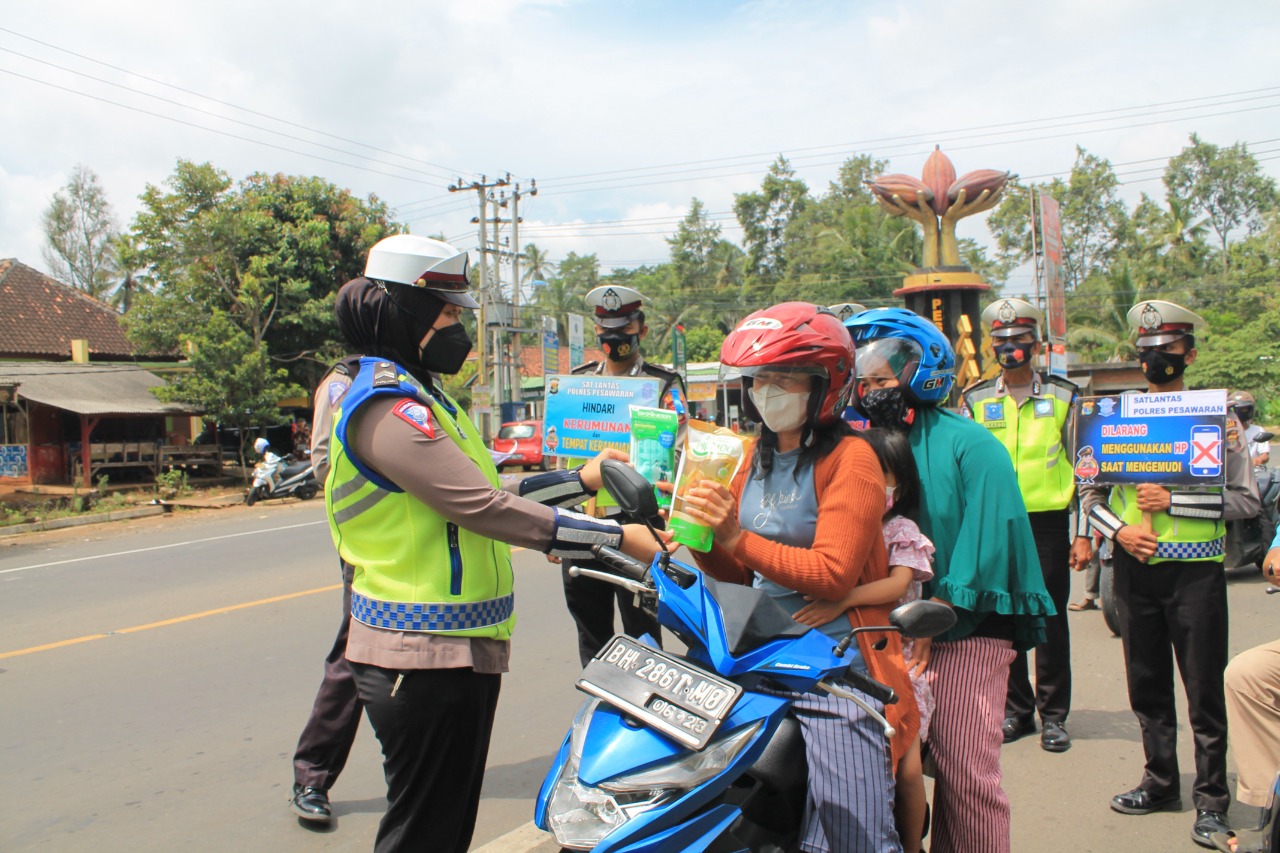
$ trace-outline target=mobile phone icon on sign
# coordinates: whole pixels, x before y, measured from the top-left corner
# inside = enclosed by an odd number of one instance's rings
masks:
[[[1202,477],[1218,477],[1222,471],[1223,448],[1221,427],[1214,425],[1202,425],[1194,427],[1191,431],[1191,461],[1190,470],[1193,476]]]

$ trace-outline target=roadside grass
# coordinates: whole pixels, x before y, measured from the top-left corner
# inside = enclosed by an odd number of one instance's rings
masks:
[[[153,484],[139,483],[130,488],[111,487],[105,475],[96,481],[96,488],[67,494],[50,495],[13,492],[0,495],[0,530],[12,526],[86,515],[101,515],[151,504],[158,500],[172,500],[176,498],[214,496],[227,494],[229,486],[198,487],[191,484],[185,472],[179,470],[162,473]]]

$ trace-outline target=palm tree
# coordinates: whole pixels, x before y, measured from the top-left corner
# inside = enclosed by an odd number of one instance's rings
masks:
[[[1107,275],[1107,293],[1095,324],[1077,325],[1068,331],[1067,340],[1069,347],[1087,360],[1093,360],[1100,355],[1110,362],[1135,357],[1136,349],[1127,319],[1128,309],[1144,297],[1144,289],[1136,285],[1126,262]]]

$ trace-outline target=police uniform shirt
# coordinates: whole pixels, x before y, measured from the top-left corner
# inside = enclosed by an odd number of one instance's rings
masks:
[[[1000,401],[1005,395],[1012,396],[1020,410],[1026,399],[1050,401],[1054,398],[1044,390],[1047,383],[1053,383],[1070,391],[1073,396],[1073,402],[1078,393],[1078,388],[1075,384],[1052,375],[1043,378],[1033,371],[1031,384],[1010,387],[1003,374],[992,379],[979,381],[967,387],[962,393],[962,406],[961,413],[974,420],[971,400],[975,393],[994,385],[995,397],[986,397],[978,403]],[[1071,447],[1071,420],[1069,416],[1061,429],[1060,435],[1064,451]],[[1027,395],[1020,394],[1024,389],[1028,390]]]
[[[537,502],[545,497],[534,493],[519,497],[522,481],[510,478],[497,490],[469,457],[449,438],[428,409],[424,424],[396,412],[405,399],[391,395],[369,399],[354,416],[348,435],[351,452],[383,476],[448,520],[483,536],[541,552],[549,552],[554,542],[557,509]],[[352,618],[346,657],[351,661],[392,669],[425,669],[471,667],[478,673],[500,673],[508,670],[509,642],[490,638],[473,638],[390,630],[369,626]],[[578,485],[570,501],[546,501],[550,503],[580,503],[585,496]],[[555,489],[565,491],[567,483]]]
[[[679,384],[682,402],[687,406],[687,400],[683,380],[678,373],[648,362],[639,354],[634,365],[624,374],[605,374],[605,361],[591,361],[574,368],[570,371],[576,375],[590,374],[632,377],[650,376],[662,380],[659,393],[660,401],[665,407],[672,408],[671,388]]]

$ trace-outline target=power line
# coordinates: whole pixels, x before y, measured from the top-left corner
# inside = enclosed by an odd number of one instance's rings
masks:
[[[834,149],[841,150],[903,140],[931,139],[938,136],[1043,123],[1053,121],[1060,121],[1110,113],[1125,112],[1199,101],[1213,100],[1269,92],[1280,92],[1280,85],[1263,88],[1148,104],[1002,123],[944,130],[934,132],[882,137],[844,143],[788,149],[781,151],[772,151],[655,165],[650,166],[555,177],[546,180],[562,181],[612,174],[620,174],[736,160],[754,160],[761,157],[775,158],[779,153],[815,151]]]
[[[317,154],[298,150],[209,127],[119,102],[25,75],[8,69],[0,68],[0,72],[36,83],[115,106],[168,121],[258,145],[350,168],[417,183],[438,186],[433,182],[337,160]]]
[[[75,75],[136,94],[199,113],[224,121],[306,144],[398,169],[438,178],[436,173],[418,169],[371,157],[269,128],[243,121],[147,92],[17,52],[0,46],[1,51]],[[443,188],[445,184],[438,184]]]
[[[712,174],[706,169],[688,169],[637,177],[656,177],[662,175],[686,175],[684,177],[653,181],[645,180],[629,184],[607,183],[612,180],[628,180],[624,177],[597,182],[569,183],[567,187],[549,190],[545,194],[552,195],[634,188],[673,183],[683,183],[692,180],[722,180],[727,178],[755,176],[759,172],[758,168],[750,171]],[[1161,120],[1039,136],[984,142],[967,145],[949,147],[949,151],[970,150],[1072,137],[1079,135],[1121,131],[1167,123]],[[1280,108],[1280,103],[1186,117],[1191,120],[1196,120]],[[802,164],[812,168],[844,164],[845,159]],[[915,156],[930,153],[930,150],[899,153],[898,156]],[[739,168],[741,164],[714,168]],[[877,156],[878,152],[867,151],[872,156]],[[941,140],[940,144],[954,140]]]
[[[385,149],[280,118],[274,115],[244,107],[129,70],[35,38],[5,27],[0,26],[0,31],[11,35],[110,69],[212,102],[316,134],[425,165],[442,170],[447,174],[471,174],[466,171],[420,159],[410,157],[391,150]]]

